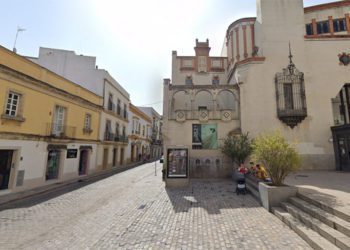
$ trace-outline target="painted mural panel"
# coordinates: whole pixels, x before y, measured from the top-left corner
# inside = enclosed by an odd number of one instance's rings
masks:
[[[218,143],[217,128],[217,124],[193,124],[192,137],[192,145],[193,149],[209,149],[213,150],[218,149]]]

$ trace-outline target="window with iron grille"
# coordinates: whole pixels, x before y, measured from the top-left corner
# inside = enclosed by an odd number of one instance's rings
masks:
[[[287,125],[292,128],[303,121],[307,116],[306,100],[304,82],[304,74],[298,71],[295,66],[292,60],[292,56],[290,51],[289,59],[290,57],[290,63],[287,68],[284,68],[282,73],[277,73],[275,77],[276,90],[277,112],[278,118]]]
[[[91,114],[87,114],[89,113],[85,114],[84,129],[89,130],[91,129]]]
[[[18,115],[19,108],[19,104],[21,95],[17,93],[10,91],[12,92],[9,92],[7,101],[6,105],[5,114],[9,116],[13,116],[14,117]]]

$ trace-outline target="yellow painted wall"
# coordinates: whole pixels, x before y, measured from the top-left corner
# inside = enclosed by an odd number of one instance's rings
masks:
[[[51,91],[27,80],[14,76],[10,76],[5,72],[0,72],[0,116],[5,114],[5,107],[8,95],[8,91],[13,91],[21,94],[20,106],[22,111],[21,115],[26,121],[21,122],[0,118],[0,132],[9,132],[39,135],[51,135],[49,124],[53,122],[55,106],[59,105],[66,108],[66,113],[65,126],[76,127],[74,138],[92,140],[98,140],[98,135],[101,109],[93,105],[83,104],[79,102],[79,98],[72,99],[58,93],[54,93]],[[2,47],[0,47],[0,63],[16,71],[19,71],[56,87],[60,87],[70,93],[78,96],[98,105],[102,104],[102,98],[67,80],[58,76]],[[83,131],[86,113],[92,114],[91,127],[93,132],[89,134],[84,134]]]
[[[101,106],[103,102],[102,98],[86,89],[52,72],[47,69],[40,66],[23,57],[18,55],[7,49],[1,46],[0,47],[0,64],[1,64],[39,80],[66,91],[74,95],[76,95],[88,100],[93,103]]]
[[[1,119],[0,126],[0,132],[11,132],[40,135],[49,135],[50,132],[48,124],[53,122],[55,105],[59,105],[66,108],[66,118],[65,125],[75,127],[75,138],[83,139],[96,140],[98,139],[100,112],[94,109],[83,106],[76,102],[73,102],[64,97],[59,98],[37,90],[22,86],[16,83],[1,79],[2,75],[0,73],[0,110],[1,114],[5,114],[5,104],[8,91],[11,90],[22,94],[20,102],[22,101],[22,115],[26,120],[23,122],[13,121],[5,119]],[[86,113],[91,114],[92,118],[91,123],[91,127],[93,131],[91,134],[84,134],[83,131],[85,116]]]

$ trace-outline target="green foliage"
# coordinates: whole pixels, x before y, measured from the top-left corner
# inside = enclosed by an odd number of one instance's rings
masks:
[[[271,134],[262,135],[254,139],[253,146],[253,157],[256,162],[261,162],[265,166],[268,173],[272,181],[273,185],[278,186],[282,186],[284,180],[288,174],[297,170],[300,166],[300,157],[296,150],[294,146],[289,144],[283,137],[280,132],[276,132]]]
[[[223,153],[229,157],[230,157],[232,161],[238,165],[242,164],[250,155],[252,152],[252,144],[251,140],[248,135],[248,133],[240,135],[229,135],[225,138],[223,146],[221,148],[222,153]]]

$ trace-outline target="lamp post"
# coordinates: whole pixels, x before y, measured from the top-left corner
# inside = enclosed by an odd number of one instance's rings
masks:
[[[17,30],[15,39],[13,48],[13,52],[16,53],[17,53],[16,44],[19,32],[22,32],[26,30],[27,29],[20,28],[22,27],[17,27]]]

